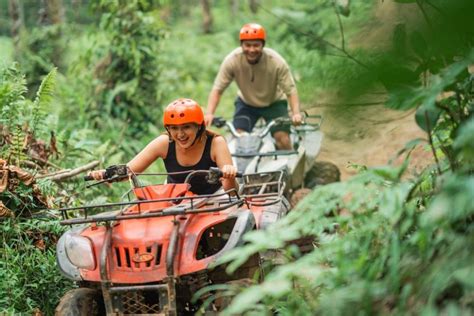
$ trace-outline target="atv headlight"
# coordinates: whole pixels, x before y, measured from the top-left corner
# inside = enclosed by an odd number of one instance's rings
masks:
[[[77,266],[79,268],[90,270],[94,270],[96,266],[95,258],[91,241],[87,238],[82,236],[74,235],[66,235],[65,247],[67,256],[73,265]]]

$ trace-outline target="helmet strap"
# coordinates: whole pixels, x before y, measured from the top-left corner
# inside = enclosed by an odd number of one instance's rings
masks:
[[[190,145],[192,146],[194,145],[196,141],[200,138],[205,130],[205,125],[203,122],[200,126],[195,138],[192,144]]]

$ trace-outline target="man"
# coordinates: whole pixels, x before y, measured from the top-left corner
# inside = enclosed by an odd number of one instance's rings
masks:
[[[292,111],[292,122],[296,125],[301,124],[302,118],[299,105],[299,100],[295,83],[287,63],[276,51],[265,47],[266,33],[263,27],[258,24],[250,23],[243,26],[240,31],[240,47],[231,52],[224,60],[221,65],[208,99],[208,104],[205,119],[206,125],[210,125],[222,94],[232,81],[235,80],[239,89],[238,96],[235,102],[235,110],[233,123],[237,130],[250,132],[258,119],[262,117],[267,121],[283,116],[288,118],[288,102]],[[271,131],[278,149],[292,149],[288,126],[275,126]]]

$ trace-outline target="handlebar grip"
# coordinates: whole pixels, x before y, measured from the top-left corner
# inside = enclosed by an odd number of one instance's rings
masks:
[[[222,171],[217,167],[210,167],[209,171],[216,173],[219,176],[217,177],[222,177],[223,175]],[[243,173],[239,172],[237,172],[236,175],[236,177],[243,177]]]
[[[212,125],[216,127],[221,128],[225,126],[226,122],[226,120],[224,118],[220,117],[214,117],[211,124]]]

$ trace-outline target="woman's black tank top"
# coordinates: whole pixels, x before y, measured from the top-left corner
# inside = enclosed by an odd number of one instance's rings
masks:
[[[199,170],[207,170],[211,167],[217,167],[217,165],[211,158],[211,146],[214,135],[208,135],[206,141],[203,153],[198,163],[192,166],[182,166],[178,163],[176,155],[176,145],[174,141],[169,143],[169,146],[166,158],[164,160],[165,167],[168,172],[177,172]],[[211,194],[217,191],[221,187],[221,183],[213,184],[209,184],[206,180],[204,175],[195,175],[190,182],[191,186],[190,191],[198,195]],[[183,183],[189,173],[182,173],[184,174],[168,175],[167,182],[170,183]]]

